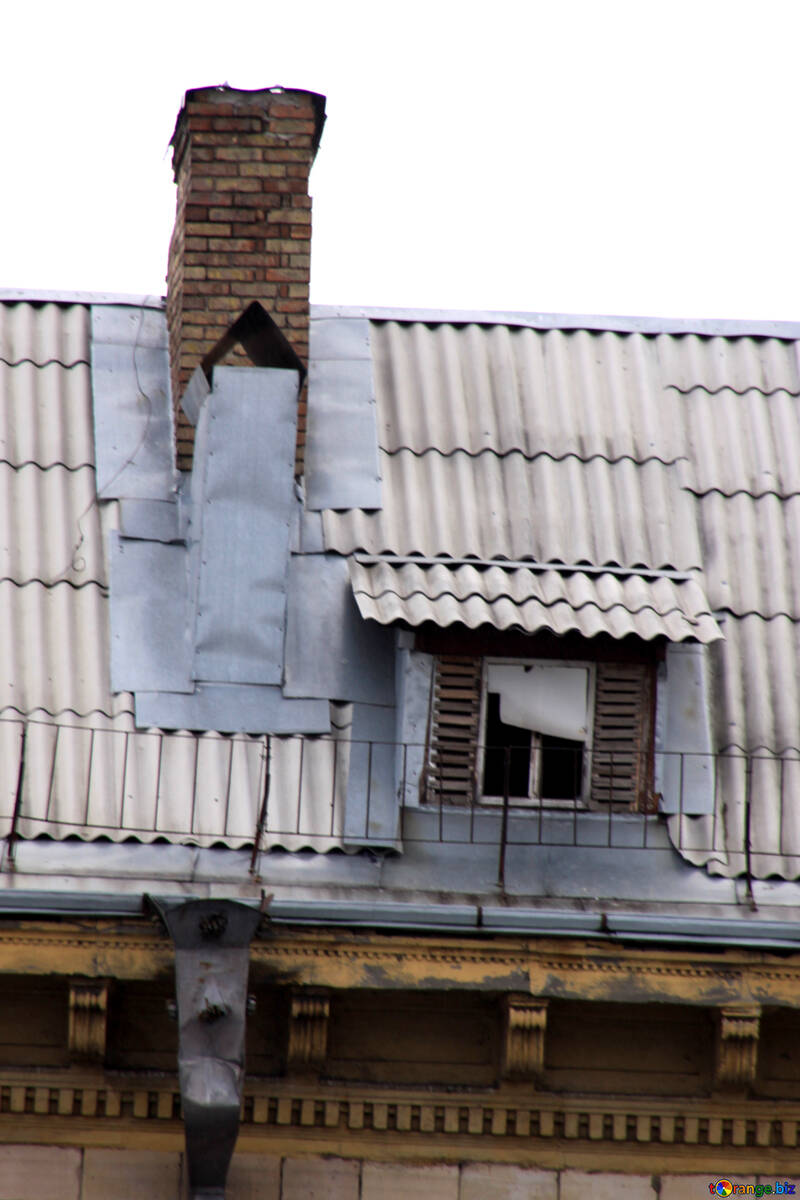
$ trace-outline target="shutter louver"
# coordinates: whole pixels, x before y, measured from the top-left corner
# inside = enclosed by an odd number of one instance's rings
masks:
[[[481,696],[482,662],[481,657],[438,656],[435,665],[427,773],[425,799],[432,803],[471,804],[475,796]]]
[[[623,804],[646,810],[652,806],[652,713],[653,679],[652,667],[644,664],[597,663],[594,729],[591,766],[591,797],[594,802]]]

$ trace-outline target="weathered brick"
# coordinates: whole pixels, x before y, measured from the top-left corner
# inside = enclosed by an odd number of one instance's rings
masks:
[[[617,1174],[619,1173],[585,1172],[567,1170],[561,1173],[559,1200],[586,1200],[586,1196],[591,1196],[591,1200],[656,1200],[656,1194],[651,1176]]]
[[[434,1165],[426,1166],[412,1166],[376,1163],[364,1163],[362,1170],[362,1183],[361,1200],[408,1200],[412,1197],[419,1197],[425,1200],[458,1200],[459,1182],[459,1169],[455,1166]]]
[[[12,1144],[0,1146],[0,1200],[60,1200],[78,1200],[80,1194],[81,1150],[41,1146]]]

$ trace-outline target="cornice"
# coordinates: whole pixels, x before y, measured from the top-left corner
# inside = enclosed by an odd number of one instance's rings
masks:
[[[525,993],[547,999],[602,1000],[627,1003],[666,1002],[716,1007],[739,1003],[800,1007],[800,954],[780,957],[763,951],[675,949],[620,947],[579,939],[528,939],[398,935],[332,930],[285,930],[268,931],[251,946],[251,977],[256,987],[260,982],[336,988],[467,990]],[[145,980],[172,975],[174,956],[171,943],[155,928],[140,922],[16,922],[0,929],[0,973],[61,975]]]
[[[426,1091],[275,1080],[249,1080],[245,1083],[241,1137],[253,1147],[254,1139],[296,1135],[324,1140],[379,1137],[384,1145],[411,1141],[424,1153],[447,1157],[447,1146],[460,1151],[467,1142],[482,1156],[526,1159],[549,1146],[618,1147],[686,1150],[723,1149],[733,1154],[757,1147],[762,1154],[796,1153],[800,1138],[800,1103],[719,1097],[696,1099],[636,1097],[557,1096],[516,1089],[482,1094]],[[136,1128],[143,1137],[182,1137],[179,1090],[174,1076],[112,1078],[90,1073],[2,1071],[0,1075],[0,1142],[25,1139],[27,1125],[37,1132],[34,1142],[50,1137],[59,1143],[104,1140],[103,1127],[118,1134],[120,1123]]]

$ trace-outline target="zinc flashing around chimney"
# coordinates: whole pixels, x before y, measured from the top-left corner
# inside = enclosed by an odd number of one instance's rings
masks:
[[[176,220],[170,248],[167,306],[172,387],[176,416],[177,466],[183,470],[192,467],[193,430],[178,406],[191,374],[238,316],[256,299],[262,303],[304,366],[308,359],[311,200],[308,193],[308,178],[324,124],[324,97],[301,90],[267,89],[251,92],[212,86],[188,91],[172,137],[174,173],[178,188]],[[299,400],[296,473],[301,473],[305,438],[305,394]],[[233,351],[243,363],[249,360],[239,346]]]

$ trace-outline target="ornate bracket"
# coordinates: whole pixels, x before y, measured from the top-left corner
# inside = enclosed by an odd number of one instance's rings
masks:
[[[292,993],[290,1005],[287,1058],[287,1067],[296,1070],[319,1070],[323,1067],[327,1052],[328,1024],[330,1012],[329,992],[322,990],[303,990]]]
[[[544,1052],[548,1002],[544,1000],[525,995],[510,994],[504,998],[504,1019],[502,1057],[502,1076],[513,1079],[538,1079],[544,1071]]]
[[[715,1082],[720,1086],[747,1086],[755,1080],[756,1074],[761,1009],[759,1005],[732,1005],[721,1008],[719,1012]]]
[[[71,1061],[101,1063],[105,1060],[106,1046],[109,985],[107,980],[94,980],[72,979],[69,984],[68,1052]]]

